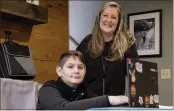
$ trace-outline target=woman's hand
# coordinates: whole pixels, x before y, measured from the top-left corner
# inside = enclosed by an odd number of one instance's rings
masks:
[[[109,102],[111,105],[119,105],[123,104],[128,103],[128,97],[127,96],[123,96],[119,95],[121,96],[108,96]]]

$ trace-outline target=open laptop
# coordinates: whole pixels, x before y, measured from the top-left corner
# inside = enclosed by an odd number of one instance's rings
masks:
[[[145,107],[158,108],[159,106],[159,99],[158,82],[158,76],[157,63],[145,61],[137,59],[132,59],[128,58],[127,61],[127,70],[128,80],[129,104],[130,107]]]

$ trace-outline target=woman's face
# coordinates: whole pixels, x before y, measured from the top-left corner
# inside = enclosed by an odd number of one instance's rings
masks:
[[[76,58],[70,57],[65,63],[62,68],[58,67],[57,70],[57,72],[61,78],[65,83],[71,87],[75,87],[81,83],[82,83],[83,80],[86,72],[86,68],[84,64],[78,59],[80,58],[74,57]]]
[[[118,16],[118,12],[116,8],[117,7],[113,7],[109,6],[107,7],[103,10],[103,11],[100,16],[100,28],[102,32],[102,33],[107,34],[114,34],[115,31],[118,23],[119,17]]]

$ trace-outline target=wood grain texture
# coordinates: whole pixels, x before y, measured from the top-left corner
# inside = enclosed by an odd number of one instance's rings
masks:
[[[32,51],[33,57],[33,58],[39,60],[37,59],[43,60],[54,61],[58,61],[58,57],[59,58],[61,53],[65,51],[67,51],[68,47],[68,44],[67,39],[63,39],[63,37],[61,40],[51,39],[40,38],[35,36],[31,36],[33,37],[29,43],[29,45]],[[66,36],[65,38],[67,38]]]
[[[30,36],[38,36],[36,37],[40,36],[42,38],[49,39],[60,40],[59,36],[60,38],[61,36],[61,40],[62,38],[65,39],[63,38],[69,39],[67,38],[69,34],[68,29],[69,31],[68,26],[68,22],[65,22],[54,18],[50,18],[49,16],[48,20],[48,24],[42,25],[34,26],[31,34],[33,34]]]
[[[48,80],[55,80],[59,77],[58,76],[56,73],[56,67],[58,63],[56,62],[44,61],[38,60],[33,61],[35,62],[35,66],[37,70],[38,75],[32,80],[36,81],[40,83],[43,83],[47,81]]]
[[[56,73],[56,67],[58,63],[58,60],[62,52],[68,51],[69,43],[69,37],[68,18],[68,0],[45,0],[41,2],[45,2],[44,7],[48,7],[48,23],[39,25],[33,27],[30,40],[29,45],[32,50],[32,54],[34,58],[36,66],[36,68],[38,72],[38,74],[34,80],[35,81],[42,83],[52,79],[56,80],[58,76]]]

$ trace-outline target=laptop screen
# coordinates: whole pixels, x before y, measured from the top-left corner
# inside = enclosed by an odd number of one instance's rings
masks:
[[[129,99],[129,106],[136,107],[159,107],[159,101],[158,80],[157,63],[145,61],[137,59],[132,59],[128,58],[127,61],[127,69],[128,81]]]

